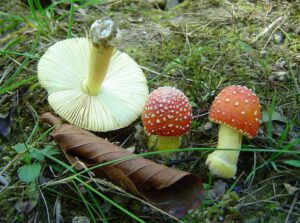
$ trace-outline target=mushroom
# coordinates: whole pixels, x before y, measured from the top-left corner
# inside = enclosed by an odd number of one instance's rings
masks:
[[[142,115],[142,119],[144,128],[150,135],[155,136],[156,141],[151,136],[148,140],[148,145],[155,141],[154,146],[155,150],[168,150],[175,149],[179,147],[181,143],[181,136],[189,131],[191,126],[192,116],[191,106],[188,102],[188,98],[184,94],[184,93],[174,87],[170,87],[160,87],[152,92],[148,97],[146,101]]]
[[[49,95],[48,100],[50,105],[54,110],[58,114],[72,124],[89,130],[105,132],[122,128],[127,126],[140,116],[146,99],[148,95],[148,89],[146,79],[141,69],[135,61],[127,54],[116,50],[120,37],[120,31],[114,21],[109,18],[104,18],[94,22],[90,29],[89,38],[76,38],[64,40],[56,43],[49,48],[41,58],[38,64],[38,78],[42,86],[47,90]]]
[[[257,96],[252,91],[246,87],[233,85],[225,88],[218,95],[213,102],[209,112],[209,119],[213,122],[220,124],[218,136],[218,143],[217,148],[223,150],[217,150],[208,155],[206,162],[212,174],[224,178],[231,178],[236,175],[237,167],[237,162],[239,155],[239,150],[241,147],[242,139],[242,135],[252,138],[256,135],[260,122],[261,114],[259,100]],[[229,151],[225,149],[237,149],[237,151]]]

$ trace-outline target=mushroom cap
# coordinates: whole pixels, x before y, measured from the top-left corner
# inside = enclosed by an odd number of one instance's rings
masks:
[[[224,88],[218,95],[213,102],[209,112],[209,119],[213,122],[226,125],[238,131],[244,135],[248,136],[249,138],[253,138],[256,134],[258,130],[260,124],[261,114],[261,109],[258,97],[249,89],[246,87],[237,85],[233,85]]]
[[[94,96],[87,95],[82,89],[82,84],[87,76],[88,72],[90,49],[90,44],[88,38],[74,38],[58,42],[51,46],[41,58],[38,64],[38,78],[41,84],[47,91],[49,95],[48,100],[50,105],[59,115],[70,123],[85,129],[104,132],[119,129],[127,126],[137,119],[141,113],[146,99],[148,95],[147,81],[141,69],[135,61],[127,54],[116,50],[111,58],[108,70],[98,95]]]
[[[188,102],[188,98],[184,94],[184,93],[174,87],[160,87],[153,91],[148,97],[146,101],[142,115],[142,119],[145,130],[149,133],[153,135],[164,136],[180,136],[188,132],[191,126],[192,116],[192,112],[190,104]]]

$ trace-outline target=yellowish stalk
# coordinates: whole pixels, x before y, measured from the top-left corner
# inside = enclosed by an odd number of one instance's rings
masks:
[[[212,174],[224,178],[231,178],[236,175],[237,167],[237,163],[239,155],[239,151],[226,151],[226,149],[240,149],[242,141],[242,134],[238,131],[225,125],[221,125],[219,129],[218,138],[218,143],[217,150],[207,156],[206,164],[210,167],[209,168]],[[223,149],[219,151],[218,149]]]
[[[114,47],[108,47],[104,48],[100,47],[97,47],[92,44],[91,43],[91,48],[89,62],[89,71],[88,76],[83,85],[83,88],[85,92],[89,95],[94,96],[98,94],[102,84],[104,80],[109,66],[110,60],[114,50]]]
[[[181,137],[176,137],[160,136],[150,135],[148,139],[148,148],[151,148],[158,151],[169,150],[177,149],[180,147],[181,143]]]
[[[120,32],[113,20],[107,18],[103,18],[105,19],[95,21],[92,25],[90,29],[89,40],[90,38],[90,47],[89,64],[89,68],[86,80],[83,81],[82,87],[83,91],[87,94],[93,96],[97,95],[99,92],[108,70],[109,64],[114,51],[119,41],[120,37]]]
[[[169,150],[178,149],[180,147],[181,141],[181,137],[174,137],[162,136],[158,136],[157,144],[156,149],[159,150]]]

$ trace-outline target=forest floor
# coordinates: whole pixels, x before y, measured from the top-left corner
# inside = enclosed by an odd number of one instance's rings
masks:
[[[258,1],[186,0],[176,6],[161,10],[157,5],[138,0],[122,0],[100,1],[93,0],[55,1],[15,0],[3,0],[0,4],[0,148],[0,222],[96,222],[136,222],[131,217],[94,195],[80,183],[66,180],[70,174],[58,163],[24,149],[31,147],[46,152],[60,161],[67,162],[63,154],[48,133],[49,127],[39,122],[39,115],[51,109],[47,100],[47,92],[40,85],[37,78],[37,63],[49,46],[63,39],[74,37],[86,37],[90,26],[95,20],[105,16],[113,18],[122,32],[122,39],[119,48],[134,58],[141,67],[147,78],[150,92],[160,86],[173,86],[186,93],[193,110],[192,130],[183,138],[182,148],[216,148],[219,126],[208,121],[208,110],[216,95],[225,87],[231,85],[243,85],[253,90],[260,99],[262,110],[262,120],[257,136],[252,139],[243,138],[243,148],[254,149],[240,154],[237,174],[234,179],[220,179],[211,175],[205,163],[206,157],[211,151],[178,152],[171,160],[161,161],[179,169],[194,173],[201,178],[206,192],[201,206],[181,219],[174,220],[140,202],[121,195],[106,185],[105,194],[132,214],[147,222],[245,222],[249,223],[268,222],[300,222],[300,59],[300,4],[295,1]],[[142,123],[140,118],[130,126],[120,131],[96,134],[126,148],[135,148],[135,153],[147,152],[146,142],[140,136]],[[42,186],[55,180],[54,185]],[[153,160],[160,161],[156,156]]]

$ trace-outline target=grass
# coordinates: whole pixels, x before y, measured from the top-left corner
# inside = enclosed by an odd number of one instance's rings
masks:
[[[0,175],[8,179],[9,184],[3,187],[0,182],[0,222],[25,222],[37,215],[41,222],[49,222],[61,215],[66,222],[71,222],[74,217],[87,216],[91,222],[240,222],[299,222],[299,189],[293,192],[286,190],[286,184],[297,189],[299,185],[299,168],[296,164],[300,162],[299,146],[300,142],[299,103],[299,40],[300,5],[295,2],[272,3],[272,7],[259,2],[241,1],[187,1],[168,11],[157,10],[142,4],[131,4],[127,1],[117,1],[107,4],[92,0],[61,0],[45,6],[38,0],[28,0],[27,5],[16,0],[12,1],[5,0],[0,5],[0,52],[2,60],[0,62],[0,113],[6,112],[12,106],[16,108],[13,117],[12,134],[9,140],[1,139],[0,154]],[[61,154],[55,155],[49,154],[48,146],[56,147],[49,136],[50,130],[40,124],[38,120],[39,114],[50,109],[46,99],[46,93],[38,84],[36,73],[37,63],[40,57],[50,45],[61,39],[84,36],[92,21],[103,16],[113,17],[119,24],[124,34],[120,48],[135,58],[142,67],[151,90],[159,86],[166,85],[176,86],[188,96],[193,106],[194,117],[192,130],[183,140],[185,149],[175,150],[178,159],[193,157],[197,157],[196,161],[179,163],[175,167],[200,175],[206,187],[206,196],[202,205],[183,219],[172,219],[112,184],[94,178],[89,174],[92,168],[78,172],[65,162]],[[257,137],[250,141],[244,138],[237,179],[223,180],[226,185],[226,192],[218,198],[212,196],[217,179],[207,173],[207,168],[204,164],[207,154],[215,148],[217,139],[217,124],[207,129],[207,112],[213,99],[222,88],[232,84],[243,84],[254,90],[260,99],[265,117]],[[121,143],[125,142],[125,147],[144,145],[142,149],[146,148],[144,142],[137,142],[132,133],[132,126],[124,131],[100,135]],[[41,171],[37,180],[27,184],[21,181],[17,175],[18,168],[33,163],[40,163]],[[280,17],[284,18],[256,41],[255,37],[266,27]],[[25,204],[34,206],[32,210],[16,211],[15,204]],[[275,72],[284,72],[287,77],[282,80],[274,80]],[[135,155],[154,158],[159,152],[147,152]],[[26,145],[26,150],[20,153],[13,149],[19,143]],[[282,39],[279,44],[273,38],[273,33],[280,33]],[[47,158],[38,159],[32,148]],[[114,160],[97,166],[107,165],[121,160]],[[28,192],[30,188],[40,196],[35,196]],[[144,18],[141,23],[137,18]]]

